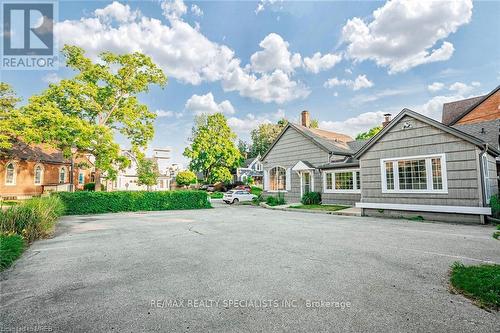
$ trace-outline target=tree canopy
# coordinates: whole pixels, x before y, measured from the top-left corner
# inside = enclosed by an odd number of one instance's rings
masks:
[[[114,134],[119,133],[129,141],[133,148],[144,147],[154,136],[153,122],[156,116],[145,104],[140,103],[137,96],[148,91],[150,86],[154,84],[164,87],[167,80],[161,69],[147,56],[138,52],[119,55],[108,52],[101,53],[99,61],[95,63],[85,56],[84,50],[78,47],[66,45],[62,51],[66,59],[66,66],[75,71],[76,75],[70,79],[65,79],[56,84],[52,84],[42,94],[31,97],[27,106],[22,109],[22,117],[30,120],[23,137],[29,142],[43,142],[51,144],[67,153],[73,144],[82,152],[90,153],[95,157],[96,183],[99,183],[99,171],[105,171],[108,178],[114,179],[118,168],[126,167],[128,160],[120,154],[120,148],[114,139]]]
[[[289,122],[285,119],[281,119],[275,124],[265,123],[267,124],[261,124],[255,129],[251,131],[251,145],[249,157],[255,157],[259,155],[263,155],[274,141],[282,130]]]
[[[369,139],[374,136],[379,132],[382,130],[382,126],[378,126],[371,128],[369,131],[360,133],[358,134],[357,135],[355,139],[358,140],[365,140]]]
[[[149,191],[151,186],[155,185],[158,181],[159,171],[157,165],[153,160],[149,159],[142,158],[138,160],[137,172],[138,182],[139,185],[146,185]]]
[[[195,118],[195,124],[192,130],[192,135],[190,139],[191,145],[185,149],[184,156],[190,159],[189,169],[193,171],[202,173],[205,181],[211,182],[228,181],[232,180],[231,171],[242,163],[242,156],[235,143],[236,136],[228,126],[226,117],[221,113],[216,113],[211,115],[202,114]]]
[[[186,186],[197,183],[196,174],[189,170],[184,170],[186,171],[181,171],[177,174],[176,179],[177,186],[178,185],[182,186]]]
[[[16,104],[21,100],[16,95],[11,86],[4,82],[0,82],[0,150],[9,149],[12,145],[12,140],[17,137],[24,126],[18,118],[18,111],[16,108]]]

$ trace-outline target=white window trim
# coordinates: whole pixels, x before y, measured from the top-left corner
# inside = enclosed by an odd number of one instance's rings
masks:
[[[323,192],[326,193],[361,193],[361,189],[357,187],[357,172],[361,172],[359,168],[352,168],[350,169],[337,169],[330,171],[324,171],[323,174]],[[346,172],[352,172],[353,174],[353,189],[351,190],[341,189],[339,190],[335,189],[335,174],[338,173],[343,173]],[[332,174],[332,189],[327,189],[326,176],[328,174]]]
[[[43,184],[44,172],[44,168],[42,164],[38,163],[34,165],[34,185],[39,185]],[[39,166],[41,169],[40,180],[41,181],[37,183],[36,180],[36,170]]]
[[[5,186],[16,186],[17,176],[17,163],[13,161],[8,161],[5,165],[5,182],[4,180]],[[7,166],[10,164],[12,164],[14,168],[13,173],[13,181],[12,183],[8,183],[7,180]]]
[[[267,171],[268,181],[268,190],[265,192],[272,193],[277,193],[288,192],[288,190],[286,190],[286,186],[287,182],[288,173],[287,171],[288,169],[280,165],[277,165],[272,167]],[[272,190],[270,189],[271,185],[270,180],[270,171],[275,168],[277,168],[278,167],[283,168],[285,171],[285,189],[281,190]],[[291,172],[290,175],[291,177]]]
[[[382,185],[382,193],[395,193],[426,194],[448,194],[446,159],[445,153],[442,154],[423,155],[415,156],[408,156],[393,158],[381,159],[380,162]],[[421,160],[424,159],[426,164],[427,189],[421,190],[407,190],[409,189],[402,190],[399,188],[398,161],[407,160]],[[435,190],[432,188],[433,184],[432,175],[432,165],[431,160],[436,157],[440,158],[441,166],[442,189]],[[387,182],[385,166],[386,162],[393,162],[393,167],[394,189],[387,189]]]
[[[66,167],[64,166],[63,166],[59,168],[58,179],[58,183],[60,184],[64,184],[66,183],[67,175],[68,175],[68,171]],[[65,170],[64,175],[64,179],[62,183],[61,182],[61,171],[64,169]]]
[[[490,181],[489,174],[489,165],[488,157],[484,153],[481,158],[482,159],[483,177],[483,185],[485,189],[485,196],[486,196],[485,200],[488,205],[489,205],[492,194]]]

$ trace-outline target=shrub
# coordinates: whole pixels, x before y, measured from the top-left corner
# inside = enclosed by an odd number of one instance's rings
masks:
[[[18,205],[11,207],[0,213],[0,233],[14,233],[22,236],[28,244],[37,239],[47,237],[51,235],[53,231],[58,218],[64,211],[64,206],[62,202],[59,198],[51,196],[52,197],[36,198],[28,200]],[[90,192],[79,192],[82,193],[92,193]]]
[[[223,198],[223,193],[221,192],[214,192],[210,194],[210,197],[213,199],[219,199]]]
[[[321,194],[318,192],[310,192],[306,193],[302,196],[301,203],[305,205],[313,205],[320,204],[321,202]]]
[[[493,195],[490,200],[490,204],[492,211],[492,216],[495,218],[500,219],[500,200],[499,195]]]
[[[0,271],[10,266],[17,258],[21,256],[25,246],[23,238],[19,235],[13,234],[9,235],[5,234],[0,234]]]
[[[177,174],[176,179],[176,183],[180,186],[188,186],[192,184],[195,184],[197,181],[196,174],[191,171],[187,170],[185,171],[181,171]]]
[[[95,183],[86,183],[85,185],[84,183],[83,189],[86,191],[95,191]]]
[[[275,197],[271,196],[267,197],[266,200],[266,204],[270,205],[268,206],[273,206],[282,205],[286,204],[286,202],[283,195],[279,193],[278,192],[278,196]]]
[[[61,199],[66,208],[66,214],[71,215],[90,214],[114,212],[137,211],[171,210],[211,208],[207,193],[203,191],[182,190],[176,191],[159,191],[155,192],[139,191],[96,192],[60,192],[55,194]]]

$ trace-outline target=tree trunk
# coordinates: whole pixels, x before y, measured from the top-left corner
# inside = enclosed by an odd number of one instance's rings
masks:
[[[95,171],[95,177],[94,175],[95,181],[95,191],[101,191],[101,172],[100,170],[96,168]]]

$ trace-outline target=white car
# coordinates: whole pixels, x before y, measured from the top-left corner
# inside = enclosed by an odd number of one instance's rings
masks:
[[[223,201],[229,204],[231,204],[246,201],[251,201],[258,196],[254,195],[249,192],[244,190],[231,190],[226,192],[225,192],[223,196]]]

